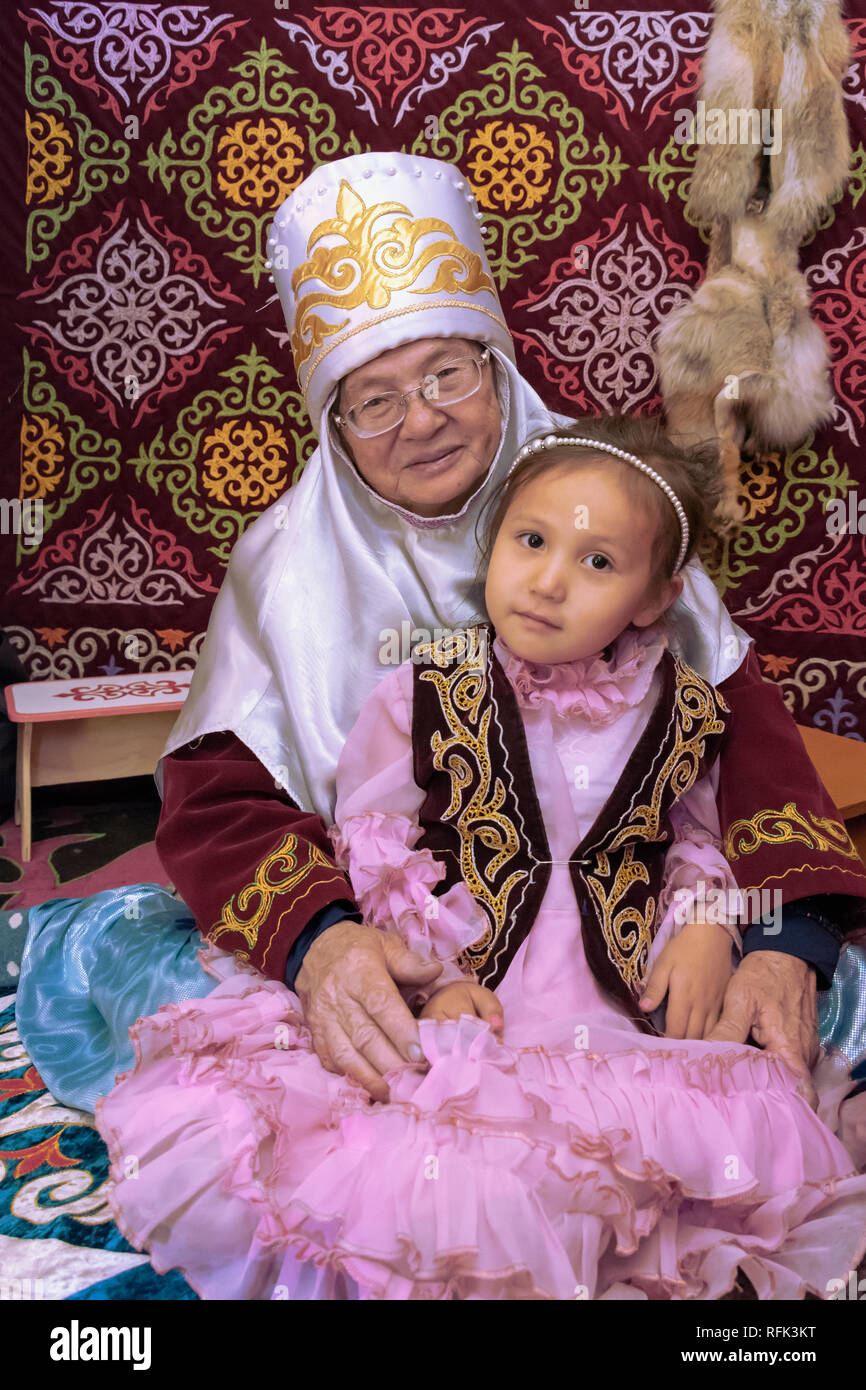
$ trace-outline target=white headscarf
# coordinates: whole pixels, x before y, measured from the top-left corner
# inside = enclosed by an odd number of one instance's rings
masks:
[[[549,410],[514,365],[513,348],[487,262],[471,190],[455,166],[410,156],[378,153],[350,157],[313,171],[278,211],[269,245],[275,279],[292,337],[296,368],[320,442],[297,483],[253,524],[237,542],[214,607],[190,691],[162,756],[206,733],[231,730],[264,764],[297,805],[333,821],[337,759],[364,701],[389,668],[382,660],[389,631],[416,641],[485,617],[482,586],[476,586],[476,521],[492,489],[507,476],[519,448],[530,436],[572,421]],[[486,342],[492,350],[503,423],[501,441],[490,469],[459,513],[424,519],[378,496],[360,477],[328,416],[343,376],[387,350],[423,338],[442,336]],[[750,640],[733,624],[703,568],[694,560],[683,570],[684,592],[672,613],[673,643],[706,678],[718,683],[738,668]]]

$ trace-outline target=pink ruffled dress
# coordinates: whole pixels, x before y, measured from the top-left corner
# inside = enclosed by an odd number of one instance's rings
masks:
[[[657,699],[663,637],[649,630],[620,637],[612,657],[550,668],[520,661],[498,639],[495,649],[517,694],[553,862],[541,910],[497,991],[506,1019],[501,1041],[477,1018],[418,1022],[426,1062],[387,1073],[391,1100],[375,1104],[358,1084],[325,1071],[315,1053],[295,994],[211,945],[201,956],[222,981],[208,997],[167,1006],[132,1028],[137,1063],[97,1105],[96,1119],[112,1158],[110,1200],[119,1228],[162,1272],[177,1266],[202,1298],[383,1299],[718,1299],[733,1287],[740,1267],[763,1299],[798,1299],[855,1270],[866,1248],[866,1184],[847,1150],[795,1090],[796,1080],[783,1061],[754,1047],[655,1037],[642,1033],[598,986],[586,963],[568,860],[613,789]],[[413,781],[411,737],[412,666],[387,674],[365,705],[339,762],[335,843],[368,922],[401,934],[408,944],[445,965],[433,988],[463,976],[454,957],[480,935],[486,921],[464,883],[432,898],[445,869],[416,844],[422,792]],[[704,883],[736,887],[720,849],[711,775],[676,804],[661,924],[651,961],[677,929],[672,895]],[[427,995],[406,985],[402,997],[415,1006]],[[740,948],[732,931],[732,969]]]

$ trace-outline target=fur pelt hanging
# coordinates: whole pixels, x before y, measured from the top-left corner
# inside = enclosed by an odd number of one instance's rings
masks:
[[[833,409],[826,339],[810,318],[808,290],[797,265],[799,243],[814,228],[825,206],[846,184],[851,153],[841,88],[851,49],[837,0],[715,0],[714,26],[705,56],[699,98],[704,113],[724,113],[730,128],[750,112],[766,113],[759,144],[733,139],[699,145],[687,203],[690,219],[709,225],[711,233],[707,275],[692,297],[664,320],[657,339],[657,356],[669,432],[681,444],[717,439],[724,492],[716,516],[718,530],[728,530],[744,515],[737,499],[741,449],[791,448],[828,417]],[[771,144],[764,150],[768,120],[772,122]]]

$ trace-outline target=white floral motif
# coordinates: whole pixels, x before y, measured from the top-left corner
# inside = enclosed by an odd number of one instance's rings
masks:
[[[865,313],[859,287],[866,261],[866,230],[861,227],[855,230],[844,246],[835,246],[828,250],[819,261],[806,269],[805,276],[813,301],[813,315],[829,340],[835,380],[833,426],[846,433],[856,446],[858,427],[863,424],[862,387],[862,338]]]
[[[174,270],[169,253],[136,218],[134,232],[127,218],[100,246],[93,270],[67,276],[54,290],[35,300],[41,305],[58,304],[55,323],[36,322],[56,344],[76,353],[86,353],[91,371],[107,393],[122,402],[133,379],[137,398],[159,384],[175,356],[195,350],[214,330],[228,323],[226,318],[205,318],[203,310],[224,308],[190,276]]]
[[[222,22],[232,18],[231,14],[209,15],[207,6],[184,5],[167,7],[156,3],[111,3],[106,7],[80,0],[62,0],[49,11],[34,9],[31,13],[42,20],[55,34],[78,46],[85,45],[91,47],[94,65],[103,81],[118,95],[124,107],[142,99],[168,74],[176,49],[189,49],[208,39]]]
[[[161,647],[155,634],[145,629],[115,627],[106,629],[84,626],[69,632],[68,639],[58,645],[39,640],[35,630],[22,626],[7,625],[4,630],[11,645],[33,680],[65,679],[84,675],[85,670],[100,672],[96,664],[100,657],[113,659],[113,653],[126,645],[136,651],[134,667],[143,672],[159,672],[188,669],[196,664],[205,635],[204,631],[193,636],[183,649],[171,654]],[[115,666],[113,674],[125,669]]]
[[[602,72],[607,82],[618,94],[629,111],[634,111],[636,102],[640,97],[639,114],[645,115],[650,105],[677,77],[683,57],[696,55],[704,49],[709,39],[712,15],[700,12],[678,12],[673,9],[646,13],[631,10],[601,11],[576,10],[560,23],[579,52],[600,53]]]
[[[538,326],[530,325],[530,335],[544,344],[557,359],[578,366],[585,386],[602,409],[631,409],[650,397],[658,381],[652,342],[661,320],[687,298],[693,284],[686,280],[677,281],[675,268],[669,264],[662,249],[648,238],[643,218],[632,217],[624,221],[613,239],[590,252],[587,275],[578,275],[558,283],[541,299],[532,304],[529,313],[538,317]]]
[[[849,19],[846,25],[852,42],[853,58],[842,84],[843,97],[866,110],[866,70],[862,61],[866,54],[866,20]]]
[[[815,711],[819,696],[824,695],[829,706],[833,687],[851,692],[856,711],[866,709],[866,662],[847,659],[833,660],[817,657],[808,657],[799,663],[793,672],[774,681],[780,690],[787,708],[799,723],[814,723],[818,727],[827,726],[827,716]],[[862,741],[864,736],[853,731],[847,721],[851,717],[843,715],[830,730]],[[845,699],[844,704],[852,702]]]
[[[148,603],[179,606],[186,598],[199,598],[199,589],[177,570],[159,561],[151,539],[129,521],[110,511],[82,541],[76,563],[61,563],[43,572],[39,578],[25,585],[24,592],[55,603]]]
[[[354,15],[351,25],[335,6],[330,15],[331,31],[324,42],[307,30],[308,19],[302,24],[286,20],[275,21],[286,32],[292,43],[305,47],[316,69],[326,80],[328,86],[352,97],[362,111],[377,125],[381,123],[371,95],[353,62],[356,58],[353,48],[361,29],[367,26],[369,47],[374,53],[380,42],[392,41],[402,22],[408,27],[402,36],[401,61],[409,70],[420,54],[419,37],[409,22],[414,12],[410,9],[388,12],[370,8],[370,14],[377,18],[390,13],[390,17],[381,28],[373,25],[363,11]],[[503,27],[502,22],[486,25],[466,34],[461,42],[429,54],[426,75],[406,90],[396,110],[392,110],[389,118],[395,126],[413,109],[418,109],[423,100],[444,86],[455,73],[461,72],[474,48],[489,44],[495,32]],[[442,26],[443,16],[453,19],[462,13],[458,11],[431,12],[432,32],[436,34],[436,23]],[[337,46],[341,41],[350,43],[349,51],[340,50]]]

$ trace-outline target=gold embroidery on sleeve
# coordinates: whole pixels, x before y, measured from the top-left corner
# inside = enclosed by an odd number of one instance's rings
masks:
[[[342,882],[343,877],[332,862],[315,846],[306,841],[299,841],[298,836],[288,831],[279,845],[268,854],[257,866],[254,879],[239,890],[223,907],[220,919],[206,935],[214,942],[226,932],[238,932],[251,948],[255,945],[260,928],[268,919],[275,896],[290,893],[294,894],[300,885],[315,869],[324,868]]]
[[[843,823],[808,812],[801,813],[794,802],[788,802],[781,810],[763,809],[750,818],[741,818],[730,825],[725,838],[724,853],[729,860],[753,853],[763,844],[777,845],[798,842],[812,849],[859,860],[859,853],[853,844]]]

